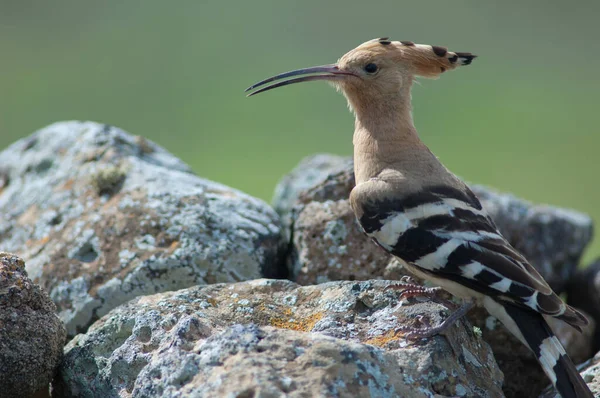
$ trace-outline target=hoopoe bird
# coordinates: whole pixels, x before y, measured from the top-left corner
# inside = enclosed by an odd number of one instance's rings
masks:
[[[366,42],[342,56],[337,63],[291,71],[264,80],[248,88],[249,96],[294,83],[321,80],[328,81],[344,94],[355,116],[354,147],[354,167],[356,183],[350,195],[351,206],[362,229],[379,246],[399,259],[411,273],[442,288],[463,301],[462,305],[441,324],[430,328],[401,328],[409,338],[429,337],[442,331],[468,312],[473,305],[481,305],[534,353],[545,373],[563,398],[594,397],[557,338],[547,324],[545,317],[559,318],[579,331],[589,322],[582,314],[562,301],[529,262],[507,242],[472,191],[464,183],[445,167],[420,139],[413,122],[411,104],[411,87],[415,77],[437,78],[440,74],[472,63],[476,56],[470,53],[448,51],[445,47],[418,44],[408,41],[391,41],[386,37]],[[408,284],[405,296],[434,295],[437,289]]]

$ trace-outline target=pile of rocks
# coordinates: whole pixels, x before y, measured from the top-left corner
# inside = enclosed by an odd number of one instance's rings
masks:
[[[0,254],[0,396],[117,397],[235,396],[239,397],[314,396],[431,397],[511,397],[538,396],[549,383],[528,351],[482,310],[474,311],[443,335],[411,343],[395,332],[399,325],[440,322],[447,314],[446,308],[430,301],[398,302],[397,294],[385,288],[405,274],[400,264],[363,236],[349,207],[348,196],[354,182],[351,159],[321,154],[306,159],[277,186],[273,207],[236,190],[195,176],[186,165],[156,144],[113,127],[89,122],[67,122],[50,125],[0,152],[0,250],[18,255]],[[591,218],[573,211],[534,204],[475,185],[474,190],[510,242],[526,255],[557,292],[567,292],[570,302],[599,320],[600,263],[577,272],[581,254],[593,235]],[[584,375],[594,391],[600,394],[600,343],[594,321],[581,335],[559,323],[552,325],[575,362],[588,361]]]

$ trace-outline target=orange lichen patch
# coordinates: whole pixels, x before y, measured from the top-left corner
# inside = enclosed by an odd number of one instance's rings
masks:
[[[312,330],[314,326],[319,320],[323,318],[324,314],[323,312],[318,312],[307,316],[299,317],[300,316],[292,317],[287,317],[287,313],[289,310],[289,315],[293,315],[291,309],[282,311],[286,317],[272,317],[268,320],[270,325],[278,328],[307,332]]]
[[[386,345],[391,342],[396,341],[399,339],[398,335],[394,330],[390,330],[383,335],[374,337],[364,341],[365,344],[374,345],[372,346],[382,347]]]
[[[75,179],[69,179],[62,185],[61,189],[66,191],[71,190],[75,182]]]
[[[14,284],[19,290],[22,290],[25,285],[25,283],[23,279],[17,279]]]
[[[179,246],[179,241],[173,241],[170,245],[168,249],[171,253],[176,250]]]
[[[291,308],[286,308],[282,310],[283,315],[290,317],[294,316],[293,315],[293,312]]]
[[[273,309],[268,307],[268,306],[263,303],[256,305],[255,310],[256,310],[258,315],[266,315],[265,317],[266,319],[270,319],[271,317],[267,314],[273,311]]]
[[[41,245],[45,245],[50,239],[50,237],[48,236],[46,236],[44,237],[37,242],[37,244]]]
[[[214,307],[218,307],[218,301],[213,298],[208,298],[206,301]]]
[[[39,240],[35,240],[29,239],[25,242],[25,246],[27,247],[42,246],[46,244],[50,240],[50,236],[46,236]]]

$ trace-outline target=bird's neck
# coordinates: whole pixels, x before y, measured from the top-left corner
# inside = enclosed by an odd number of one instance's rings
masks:
[[[437,161],[419,137],[413,122],[410,95],[410,89],[402,95],[395,96],[384,101],[369,102],[353,105],[356,116],[353,141],[354,147],[354,163],[356,183],[364,182],[379,175],[383,170],[392,168],[402,172],[407,168],[424,161],[426,162]]]

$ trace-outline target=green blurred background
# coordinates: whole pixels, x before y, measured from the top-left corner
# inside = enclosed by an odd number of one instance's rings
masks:
[[[470,51],[480,56],[471,67],[446,74],[438,81],[423,81],[413,89],[415,121],[423,139],[450,169],[469,181],[487,184],[534,201],[575,208],[600,219],[598,168],[600,78],[596,77],[600,66],[600,3],[596,0],[569,2],[558,0],[503,1],[402,1],[308,0],[298,1],[138,0],[124,1],[40,0],[0,1],[0,148],[48,124],[65,119],[96,120],[151,138],[188,163],[200,175],[232,186],[269,201],[277,180],[296,165],[302,157],[322,151],[350,156],[353,120],[342,97],[324,83],[298,85],[248,99],[242,90],[259,79],[295,68],[333,62],[346,51],[371,38],[390,35],[393,39],[446,46],[455,51]],[[588,261],[600,254],[600,244],[597,239],[586,255]]]

